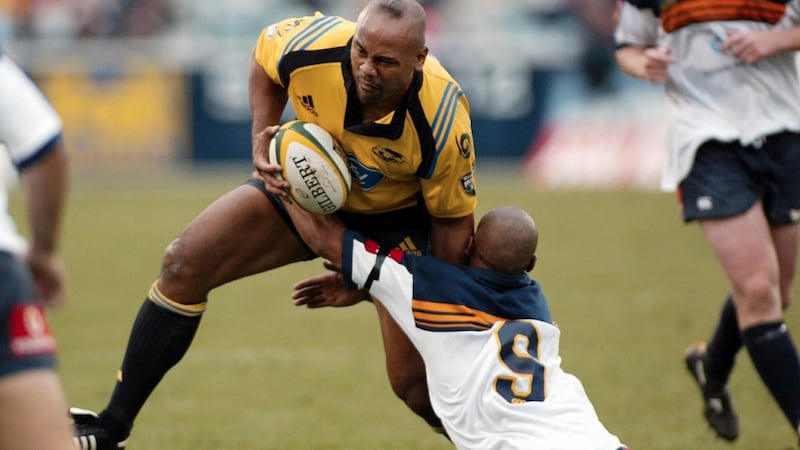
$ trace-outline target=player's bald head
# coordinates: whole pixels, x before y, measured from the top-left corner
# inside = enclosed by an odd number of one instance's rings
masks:
[[[371,0],[363,9],[359,15],[357,22],[358,27],[363,25],[364,21],[369,19],[372,14],[379,14],[390,18],[397,21],[404,29],[404,33],[409,41],[415,49],[421,49],[425,47],[426,20],[426,14],[422,6],[416,0]]]
[[[494,209],[484,215],[480,221],[475,234],[475,254],[487,268],[502,272],[519,272],[528,271],[532,268],[538,243],[538,230],[534,221],[528,213],[520,208],[512,206],[503,206]]]

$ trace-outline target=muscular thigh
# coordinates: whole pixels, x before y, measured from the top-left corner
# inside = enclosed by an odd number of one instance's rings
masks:
[[[33,449],[66,450],[75,449],[72,444],[72,427],[64,417],[67,406],[60,383],[54,370],[50,369],[38,369],[19,373],[0,379],[0,449]]]
[[[187,303],[202,301],[211,289],[240,278],[262,272],[294,262],[309,259],[314,256],[292,231],[270,201],[262,191],[249,184],[245,184],[232,190],[211,204],[191,222],[169,246],[165,254],[159,286],[164,294],[176,301]]]
[[[766,320],[778,319],[780,315],[780,296],[778,282],[780,272],[778,259],[772,239],[770,228],[763,213],[760,201],[743,214],[728,218],[702,220],[701,225],[706,238],[720,261],[730,281],[736,303],[741,327]]]

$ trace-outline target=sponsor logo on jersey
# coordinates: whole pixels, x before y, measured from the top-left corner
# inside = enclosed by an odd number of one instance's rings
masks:
[[[793,223],[800,222],[800,209],[790,209],[790,218]]]
[[[283,30],[278,30],[278,36],[283,36],[283,35],[288,33],[292,30],[298,26],[302,24],[303,20],[298,18],[291,22],[284,25]]]
[[[319,114],[315,111],[313,97],[310,95],[303,95],[297,97],[304,109],[305,109],[316,117]]]
[[[385,175],[377,170],[367,167],[355,158],[352,154],[348,153],[347,156],[348,164],[352,179],[357,181],[363,191],[368,192],[372,190],[385,179]]]
[[[380,146],[374,146],[372,149],[373,154],[383,160],[388,162],[397,163],[402,163],[405,159],[403,155],[388,148]]]
[[[722,39],[718,36],[713,36],[711,40],[711,49],[717,53],[723,53],[723,52],[722,48],[724,43]]]
[[[458,141],[456,142],[461,156],[466,159],[470,156],[472,144],[471,143],[471,137],[468,133],[464,133],[455,139]]]
[[[375,255],[379,254],[381,248],[379,244],[372,240],[369,239],[364,242],[364,250]],[[402,263],[404,252],[400,247],[396,247],[388,252],[387,256],[398,263]],[[414,248],[417,248],[413,245],[413,241],[410,240],[410,237],[406,237],[406,238],[403,242],[409,241]]]
[[[712,197],[708,196],[702,196],[697,198],[696,207],[697,205],[698,210],[703,211],[707,211],[713,209],[713,201]]]
[[[460,181],[463,189],[465,193],[472,196],[476,195],[476,190],[475,188],[473,172],[471,172],[461,177]]]
[[[295,19],[295,20],[285,24],[284,25],[282,30],[278,28],[278,23],[273,24],[269,25],[264,36],[268,39],[272,39],[276,36],[282,36],[301,24],[303,20],[299,19]]]
[[[418,248],[411,238],[410,236],[406,236],[398,245],[399,249],[406,253],[419,256],[422,255],[422,251]]]
[[[56,348],[56,342],[46,321],[42,305],[30,303],[17,305],[11,310],[9,328],[11,353],[16,357],[21,357],[54,354]]]

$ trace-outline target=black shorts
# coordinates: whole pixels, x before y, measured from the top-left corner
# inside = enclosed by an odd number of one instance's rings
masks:
[[[681,183],[679,189],[679,197],[682,205],[684,221],[730,217],[744,213],[758,201],[762,200],[765,216],[770,224],[787,224],[800,222],[800,134],[785,132],[768,136],[756,145],[743,146],[737,142],[708,141],[699,147],[691,171]]]
[[[430,239],[431,217],[420,197],[416,206],[390,212],[373,214],[362,214],[339,211],[335,213],[349,229],[360,232],[364,236],[377,242],[384,249],[400,248],[409,253],[420,255],[430,253]],[[250,178],[246,183],[259,189],[273,204],[283,220],[298,237],[297,231],[289,216],[281,199],[267,192],[264,181],[256,178]]]
[[[45,318],[42,307],[36,298],[33,282],[27,267],[18,259],[6,252],[0,252],[0,377],[32,369],[54,369],[56,364],[55,357],[55,342]]]

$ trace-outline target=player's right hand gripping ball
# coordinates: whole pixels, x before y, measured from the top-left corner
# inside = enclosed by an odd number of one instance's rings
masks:
[[[281,177],[291,184],[289,194],[293,202],[306,210],[314,213],[329,214],[339,209],[346,201],[351,185],[351,179],[345,154],[340,144],[323,128],[313,123],[296,120],[283,124],[270,142],[269,154],[270,161],[281,166]]]

